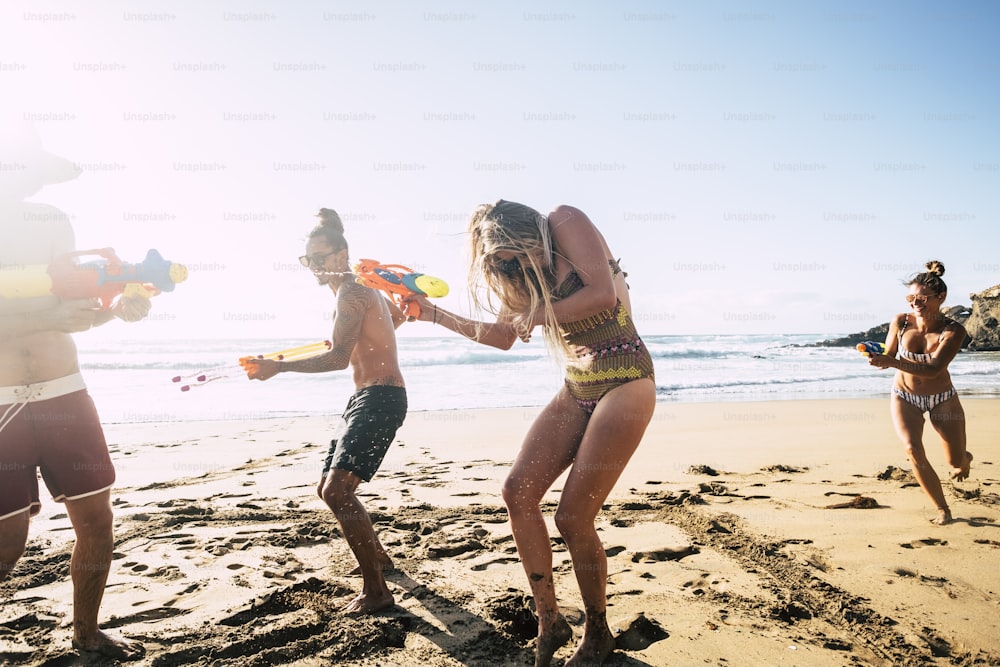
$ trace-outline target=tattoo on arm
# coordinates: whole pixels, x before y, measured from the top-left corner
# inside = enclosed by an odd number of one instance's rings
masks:
[[[300,360],[284,362],[286,371],[313,373],[346,369],[349,365],[351,356],[357,343],[360,334],[364,316],[368,306],[369,290],[360,286],[356,289],[351,285],[345,284],[338,295],[337,310],[334,317],[333,348],[324,354]]]

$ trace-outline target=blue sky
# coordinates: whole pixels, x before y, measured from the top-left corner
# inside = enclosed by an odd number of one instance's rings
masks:
[[[7,2],[0,9],[0,83],[9,116],[34,123],[46,149],[80,163],[85,173],[73,182],[47,187],[33,199],[59,206],[73,218],[80,247],[114,246],[124,259],[139,260],[149,247],[191,267],[190,281],[154,301],[154,317],[129,334],[322,337],[328,332],[331,299],[296,262],[318,207],[335,207],[343,216],[353,256],[403,264],[446,279],[454,289],[441,305],[465,312],[465,220],[476,204],[505,197],[546,211],[561,202],[579,206],[598,224],[628,273],[641,333],[844,333],[868,329],[904,309],[902,280],[934,258],[945,262],[950,304],[969,304],[968,293],[1000,283],[1000,117],[1000,51],[994,38],[1000,11],[993,2],[437,2],[110,2]],[[403,335],[430,334],[429,325],[412,325]]]

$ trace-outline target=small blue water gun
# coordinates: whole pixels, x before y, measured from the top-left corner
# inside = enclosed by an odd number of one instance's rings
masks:
[[[884,343],[873,341],[865,341],[856,345],[856,349],[865,356],[871,356],[877,354],[885,354],[887,348]]]

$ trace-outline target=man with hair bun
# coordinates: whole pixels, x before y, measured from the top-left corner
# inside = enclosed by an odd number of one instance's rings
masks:
[[[394,599],[386,584],[383,572],[392,568],[391,560],[378,540],[368,513],[356,495],[359,483],[372,480],[406,414],[407,402],[405,386],[398,362],[395,329],[406,319],[401,311],[374,289],[358,284],[351,273],[343,225],[335,210],[324,208],[317,214],[321,222],[311,232],[300,262],[314,273],[319,284],[329,287],[336,299],[331,349],[322,355],[291,361],[255,360],[247,375],[252,379],[266,380],[281,372],[319,373],[352,368],[356,389],[342,415],[347,427],[338,439],[332,439],[317,492],[334,513],[357,560],[364,583],[362,592],[343,609],[346,613],[367,614],[392,606]]]
[[[930,422],[943,441],[953,480],[960,481],[968,478],[973,457],[966,447],[965,414],[947,368],[962,347],[967,335],[964,326],[942,314],[942,306],[947,294],[947,287],[942,278],[946,268],[939,260],[926,263],[926,271],[917,274],[905,283],[908,288],[906,299],[910,306],[910,312],[897,315],[891,322],[885,343],[885,354],[874,354],[869,357],[870,365],[883,369],[896,367],[897,371],[890,401],[890,409],[895,428],[913,465],[913,472],[921,487],[935,504],[938,512],[932,522],[939,525],[950,523],[952,518],[939,478],[927,459],[922,440],[924,413],[928,413]]]

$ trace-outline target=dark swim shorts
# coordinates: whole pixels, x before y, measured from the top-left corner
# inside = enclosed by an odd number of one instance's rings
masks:
[[[404,421],[407,409],[406,390],[401,387],[377,385],[364,388],[350,398],[342,416],[346,424],[346,430],[339,439],[331,440],[329,452],[324,465],[323,476],[333,468],[353,473],[366,482],[371,480],[380,466],[397,431]]]
[[[40,505],[37,471],[40,472],[55,501],[75,500],[99,493],[112,487],[115,481],[115,473],[99,418],[90,394],[84,389],[59,396],[27,403],[0,432],[0,520],[27,510],[32,514],[38,513]],[[14,405],[0,405],[0,414],[13,414]]]

